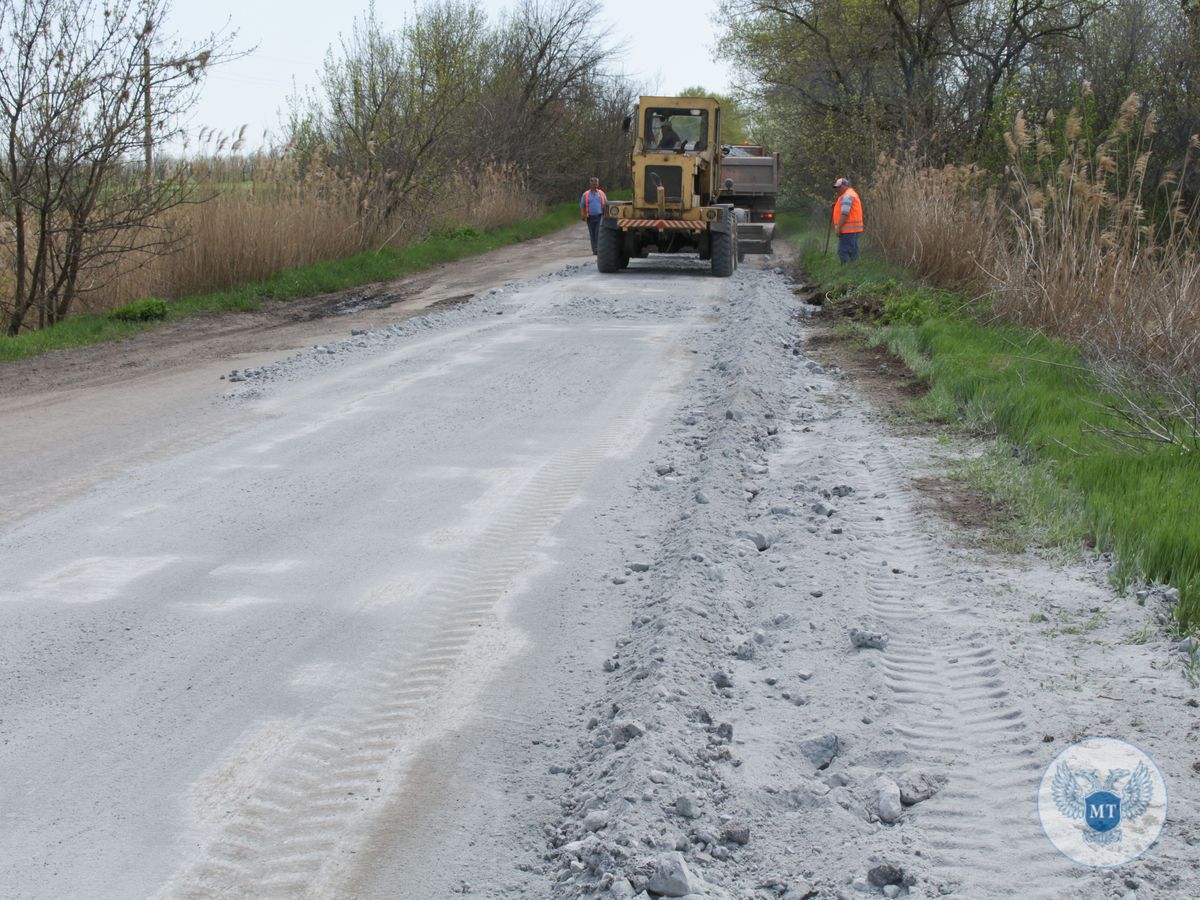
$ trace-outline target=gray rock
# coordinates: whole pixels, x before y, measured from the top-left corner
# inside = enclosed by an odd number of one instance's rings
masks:
[[[611,727],[611,737],[615,744],[622,745],[645,734],[645,726],[637,720],[615,720]]]
[[[628,564],[629,569],[634,572],[647,572],[651,567],[650,563],[640,561],[638,562],[633,562]]]
[[[852,487],[844,484],[834,486],[831,490],[831,495],[841,498],[854,494],[856,490]]]
[[[694,819],[699,817],[701,813],[695,798],[689,795],[685,795],[677,798],[674,804],[675,811],[679,815],[689,819]]]
[[[719,688],[727,688],[732,687],[733,683],[731,675],[723,670],[718,670],[712,674],[712,680],[715,686]]]
[[[657,465],[655,471],[660,476],[664,476],[674,472],[674,466],[668,463]]]
[[[659,770],[651,770],[648,777],[650,781],[656,784],[664,784],[670,782],[670,776],[666,772]]]
[[[891,863],[882,863],[869,870],[867,877],[870,884],[876,887],[882,887],[886,885],[899,885],[903,883],[904,873],[901,867]]]
[[[635,900],[636,896],[632,886],[628,879],[621,877],[617,877],[609,888],[609,896],[617,900]]]
[[[896,782],[900,790],[901,800],[904,805],[912,805],[927,800],[935,794],[944,786],[946,779],[942,776],[937,776],[914,770],[908,770],[897,777]]]
[[[886,776],[880,776],[876,781],[874,787],[874,810],[881,821],[887,824],[893,824],[898,821],[902,813],[901,795],[899,786],[890,778]]]
[[[593,810],[586,815],[583,823],[585,828],[589,831],[594,832],[604,828],[609,824],[609,813],[605,810]]]
[[[747,540],[754,544],[757,550],[761,552],[769,548],[773,542],[772,536],[758,531],[739,530],[736,534],[737,537]]]
[[[753,638],[746,638],[736,645],[733,652],[738,659],[746,661],[753,659],[756,654],[757,648]]]
[[[899,885],[891,884],[883,886],[881,890],[883,895],[888,898],[896,898],[900,896],[901,888]]]
[[[862,649],[875,649],[882,650],[886,648],[889,638],[885,633],[869,631],[856,628],[851,628],[849,633],[850,641],[855,648]]]
[[[809,900],[809,898],[818,896],[817,892],[811,885],[811,884],[803,879],[798,878],[792,881],[783,895],[781,900]]]
[[[667,897],[682,897],[693,892],[695,884],[692,876],[681,853],[676,851],[662,854],[656,859],[654,869],[646,885],[648,890]]]
[[[830,517],[837,511],[823,502],[819,501],[812,505],[813,512],[819,516]]]
[[[822,770],[828,767],[840,751],[839,738],[834,734],[826,734],[801,741],[798,745],[799,752],[813,765],[816,770]]]
[[[723,827],[721,835],[722,840],[743,846],[749,843],[750,837],[750,831],[749,826],[736,820],[732,820]]]
[[[711,503],[708,497],[704,491],[697,491],[695,495],[695,502],[701,505],[705,505]]]
[[[1188,636],[1174,642],[1174,648],[1177,652],[1185,654],[1190,654],[1194,652],[1200,644],[1200,639],[1194,636]]]

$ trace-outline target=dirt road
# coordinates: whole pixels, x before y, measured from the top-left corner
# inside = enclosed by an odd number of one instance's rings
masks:
[[[0,371],[0,483],[6,502],[0,537],[0,896],[18,898],[359,898],[656,896],[767,897],[1197,897],[1196,698],[1158,625],[1159,594],[1140,604],[1107,588],[1103,564],[993,558],[933,514],[913,483],[964,449],[892,427],[851,379],[808,358],[811,326],[784,275],[762,267],[713,280],[695,263],[655,257],[601,278],[574,232],[448,271],[420,297],[349,318],[219,323],[198,343],[181,332]],[[1171,788],[1171,810],[1156,846],[1119,870],[1085,869],[1063,858],[1043,835],[1034,800],[1043,770],[1072,739],[1097,733],[1121,736],[1151,753]],[[881,800],[881,778],[929,796],[889,812]],[[850,628],[887,634],[883,649],[852,647]],[[434,298],[475,297],[414,315]]]

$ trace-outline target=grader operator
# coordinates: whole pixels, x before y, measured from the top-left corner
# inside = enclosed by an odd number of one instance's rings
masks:
[[[632,257],[644,257],[652,250],[661,253],[693,252],[710,262],[713,275],[730,277],[738,265],[737,212],[732,204],[717,202],[720,191],[720,105],[710,98],[643,96],[625,125],[634,138],[630,160],[633,201],[614,201],[606,204],[598,238],[598,271],[610,274],[626,267]]]

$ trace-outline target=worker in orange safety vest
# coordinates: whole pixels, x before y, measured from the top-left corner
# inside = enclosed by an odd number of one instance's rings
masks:
[[[838,257],[842,264],[858,260],[860,253],[860,237],[864,230],[863,213],[861,199],[847,178],[838,178],[834,185],[835,195],[832,211],[832,226],[838,237]]]

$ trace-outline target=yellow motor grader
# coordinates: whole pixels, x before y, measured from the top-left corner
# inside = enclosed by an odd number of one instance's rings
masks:
[[[633,134],[633,147],[630,158],[633,201],[612,201],[605,206],[598,238],[598,271],[610,274],[626,267],[632,257],[644,257],[652,250],[661,253],[694,252],[710,262],[713,275],[724,277],[732,276],[739,261],[737,220],[745,215],[730,203],[720,203],[721,179],[720,106],[713,98],[643,96],[624,127]]]

